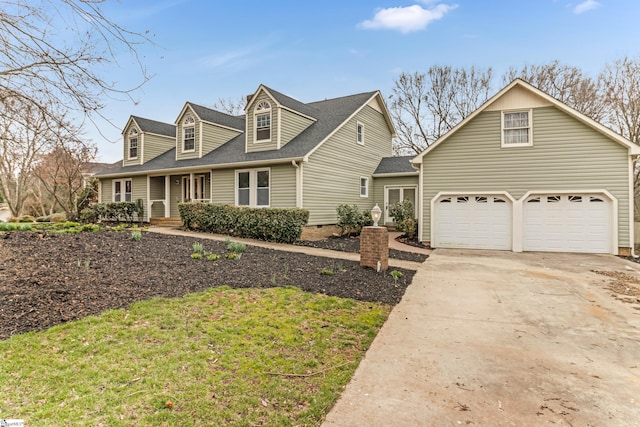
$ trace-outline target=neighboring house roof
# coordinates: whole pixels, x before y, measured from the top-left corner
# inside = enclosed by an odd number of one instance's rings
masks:
[[[372,175],[376,176],[380,176],[384,175],[389,176],[418,175],[419,171],[412,167],[411,160],[416,156],[410,155],[412,156],[398,156],[382,158],[378,166]]]
[[[134,120],[140,129],[141,132],[151,133],[161,135],[172,137],[175,137],[176,128],[174,125],[166,123],[144,118],[136,116],[131,116],[131,119]]]
[[[200,158],[180,160],[176,161],[174,148],[141,165],[127,166],[121,166],[117,169],[106,171],[97,175],[102,176],[136,174],[142,174],[150,171],[167,172],[176,171],[200,166],[205,167],[217,168],[250,164],[254,165],[305,160],[348,120],[376,96],[381,97],[379,91],[374,91],[305,104],[313,109],[317,121],[312,124],[280,149],[245,153],[245,133],[241,134]],[[237,120],[237,117],[224,115]]]
[[[212,123],[221,125],[242,131],[245,129],[245,123],[244,116],[234,116],[212,109],[189,102],[187,102],[198,116],[201,120]]]
[[[519,86],[542,98],[560,110],[571,116],[628,149],[630,155],[640,155],[640,147],[607,127],[572,108],[539,89],[521,79],[517,78],[484,103],[484,104],[464,119],[444,135],[429,146],[421,153],[413,158],[412,164],[421,164],[424,156],[445,141],[479,114],[485,110],[492,104],[513,88]]]
[[[113,165],[108,163],[92,162],[85,162],[81,167],[81,173],[84,175],[93,175],[98,172],[108,168],[112,166]]]

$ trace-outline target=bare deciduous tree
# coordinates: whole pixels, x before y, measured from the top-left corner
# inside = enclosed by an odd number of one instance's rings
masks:
[[[395,81],[390,100],[390,112],[395,123],[398,135],[394,145],[395,154],[411,154],[418,153],[443,135],[482,104],[489,97],[493,72],[491,68],[482,70],[472,67],[468,69],[445,66],[433,66],[425,73],[402,73]]]
[[[106,96],[131,98],[133,91],[149,79],[145,69],[138,57],[135,47],[150,40],[145,35],[128,31],[107,17],[101,10],[102,0],[15,0],[11,1],[0,1],[0,103],[10,99],[20,99],[20,103],[40,109],[54,127],[59,126],[55,112],[62,110],[73,111],[83,114],[91,120],[95,113],[99,115]],[[124,88],[100,75],[99,65],[116,62],[123,49],[127,51],[139,68],[141,81],[136,87]]]
[[[516,78],[521,78],[541,90],[580,112],[595,120],[601,121],[605,114],[605,107],[600,91],[599,80],[587,76],[577,67],[561,64],[557,59],[548,64],[536,65],[526,65],[519,69],[512,67],[501,77],[504,86]]]
[[[219,98],[218,101],[213,104],[213,109],[220,111],[233,116],[236,116],[244,114],[244,109],[247,103],[245,98],[241,98],[236,101],[230,98],[225,99],[223,98]]]

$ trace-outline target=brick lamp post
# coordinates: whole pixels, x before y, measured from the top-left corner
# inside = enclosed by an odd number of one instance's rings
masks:
[[[371,214],[374,224],[373,226],[363,227],[360,237],[360,263],[361,267],[369,267],[374,269],[379,272],[388,270],[388,264],[389,253],[388,242],[388,228],[377,226],[382,214],[380,207],[376,204],[371,210]]]

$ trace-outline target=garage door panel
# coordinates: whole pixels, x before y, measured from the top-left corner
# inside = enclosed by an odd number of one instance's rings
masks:
[[[511,204],[506,202],[503,197],[466,195],[462,196],[450,196],[442,197],[435,202],[435,229],[434,246],[444,248],[459,248],[498,249],[507,250],[511,249]]]
[[[524,231],[523,250],[528,251],[544,251],[598,253],[609,253],[612,233],[611,227],[612,203],[600,195],[581,195],[552,195],[532,196],[524,201],[523,212],[523,225]]]

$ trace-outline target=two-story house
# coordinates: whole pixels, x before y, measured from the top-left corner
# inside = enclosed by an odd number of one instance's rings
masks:
[[[394,127],[380,92],[375,91],[305,104],[261,84],[254,94],[249,96],[244,116],[234,116],[188,102],[182,108],[173,125],[132,116],[123,129],[123,160],[116,166],[98,174],[100,202],[143,200],[145,221],[179,217],[178,202],[199,201],[252,207],[303,208],[310,211],[309,225],[316,229],[336,223],[336,207],[344,203],[357,205],[364,210],[370,210],[376,202],[382,207],[388,191],[394,201],[401,192],[417,194],[418,172],[409,165],[410,157],[390,161],[381,159],[392,156],[392,139],[395,135]],[[395,184],[399,177],[405,177],[397,190]],[[374,187],[373,177],[379,179],[380,187]],[[325,228],[320,234],[333,231]]]

